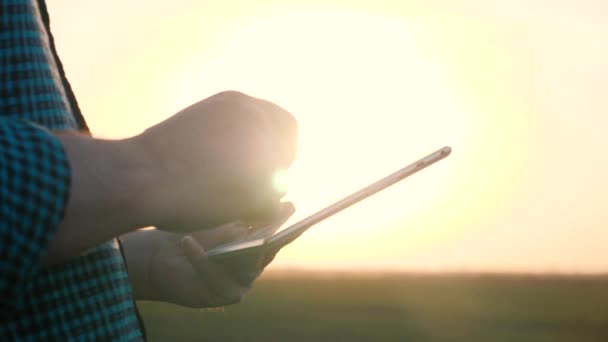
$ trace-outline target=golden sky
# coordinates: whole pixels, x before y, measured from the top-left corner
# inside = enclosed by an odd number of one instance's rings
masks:
[[[443,146],[450,145],[454,151],[448,159],[318,225],[280,253],[273,267],[286,267],[511,271],[608,272],[608,134],[608,44],[608,5],[599,0],[525,1],[438,0],[434,1],[142,1],[49,0],[48,4],[58,49],[87,120],[96,136],[118,138],[133,135],[184,107],[221,90],[234,89],[272,100],[294,113],[300,124],[300,152],[291,172],[289,197],[299,207],[294,221]]]

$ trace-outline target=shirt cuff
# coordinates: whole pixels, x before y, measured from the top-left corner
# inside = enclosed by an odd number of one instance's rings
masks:
[[[51,240],[63,218],[68,199],[70,184],[70,171],[67,157],[60,142],[54,135],[44,128],[26,121],[8,118],[0,119],[0,311],[5,312],[9,303],[15,303],[38,268],[42,258],[46,253]]]

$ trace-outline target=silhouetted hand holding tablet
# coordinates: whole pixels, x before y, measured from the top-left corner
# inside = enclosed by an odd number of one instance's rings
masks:
[[[136,268],[133,272],[144,271],[141,275],[132,274],[134,289],[140,299],[163,301],[190,307],[215,307],[238,303],[252,286],[254,281],[273,258],[275,253],[271,251],[265,251],[225,262],[215,262],[207,257],[206,251],[223,244],[248,240],[255,230],[243,222],[235,221],[215,228],[196,232],[187,235],[177,234],[156,230],[149,230],[127,235],[121,239],[124,245],[129,246],[126,250],[127,258],[133,261],[139,259],[142,263],[149,262],[147,269]],[[284,203],[278,215],[261,228],[277,230],[296,210],[291,203]]]
[[[294,211],[293,205],[279,202],[284,194],[273,185],[275,172],[289,168],[296,154],[297,124],[292,114],[273,103],[237,92],[227,90],[189,106],[168,119],[131,138],[113,141],[97,139],[71,132],[57,134],[71,162],[73,186],[66,215],[46,259],[51,263],[60,261],[115,236],[120,235],[136,299],[162,300],[189,306],[217,306],[237,302],[275,255],[268,251],[229,263],[217,263],[207,258],[206,250],[230,242],[241,241],[251,232],[249,226],[280,226]],[[145,226],[153,226],[158,229],[128,232]],[[245,227],[247,235],[239,235]]]

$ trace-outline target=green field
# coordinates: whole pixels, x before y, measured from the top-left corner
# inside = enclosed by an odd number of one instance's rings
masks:
[[[151,341],[402,341],[545,341],[549,342],[570,341],[608,341],[608,277],[587,277],[500,275],[453,275],[368,274],[293,272],[275,272],[265,273],[242,303],[224,308],[224,312],[188,309],[162,303],[140,302],[139,306]]]

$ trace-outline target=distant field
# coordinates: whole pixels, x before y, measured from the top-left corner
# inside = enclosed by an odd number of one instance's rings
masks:
[[[545,341],[549,342],[570,341],[608,341],[608,277],[504,276],[376,274],[330,274],[306,272],[285,273],[270,272],[259,279],[254,288],[241,304],[226,307],[224,312],[188,309],[161,303],[139,302],[150,341],[414,341]]]

